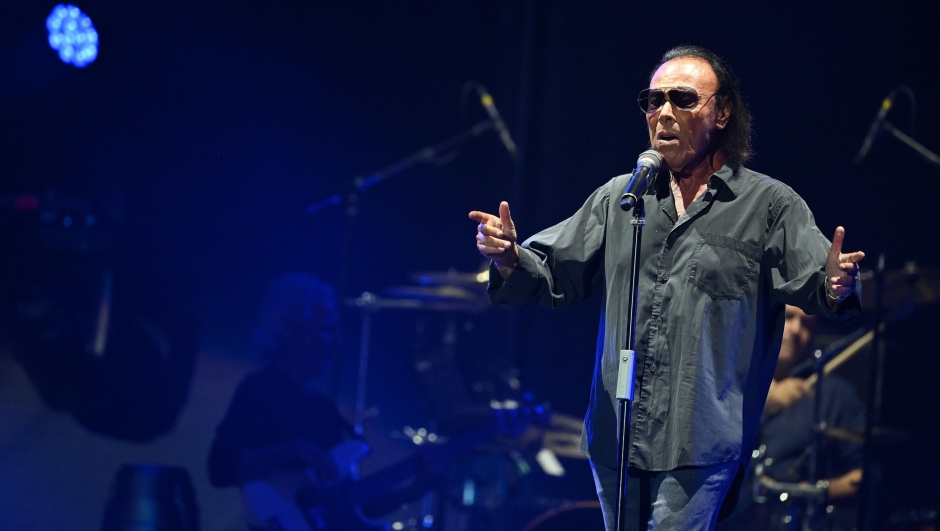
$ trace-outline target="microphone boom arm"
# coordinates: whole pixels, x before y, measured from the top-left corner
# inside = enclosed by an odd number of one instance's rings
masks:
[[[925,159],[934,164],[940,167],[940,156],[931,151],[927,148],[896,128],[894,125],[887,121],[882,123],[881,127],[922,155]]]
[[[432,162],[440,157],[442,153],[446,153],[458,146],[490,130],[496,129],[496,123],[494,119],[488,119],[477,123],[467,130],[435,145],[427,146],[408,155],[396,162],[368,176],[356,176],[352,181],[351,193],[361,193],[382,182],[419,164]],[[338,193],[306,206],[305,214],[313,214],[330,206],[338,205],[343,202],[344,197],[342,193]]]

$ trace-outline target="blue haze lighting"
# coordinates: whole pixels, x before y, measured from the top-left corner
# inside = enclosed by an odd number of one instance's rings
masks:
[[[62,61],[80,68],[84,67],[94,61],[98,53],[98,35],[89,17],[78,8],[72,5],[55,5],[46,22],[49,33],[49,43],[52,48],[57,51]]]

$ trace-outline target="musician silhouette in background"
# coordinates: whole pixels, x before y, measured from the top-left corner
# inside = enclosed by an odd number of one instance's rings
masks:
[[[316,391],[314,383],[319,376],[327,374],[340,344],[339,318],[333,289],[315,278],[298,274],[283,277],[273,283],[263,303],[257,339],[260,353],[266,360],[265,367],[246,376],[237,388],[226,415],[218,427],[208,460],[210,482],[217,487],[239,486],[242,490],[250,528],[317,529],[319,524],[311,526],[303,521],[310,517],[297,514],[282,515],[294,510],[297,491],[309,487],[331,485],[346,477],[345,471],[331,451],[339,447],[352,448],[351,452],[366,452],[367,448],[329,398]],[[404,486],[398,475],[362,501],[368,514],[382,514],[421,494],[435,474],[428,472],[427,459],[414,459]],[[324,529],[337,527],[323,524]],[[282,502],[283,508],[272,507]]]
[[[810,359],[816,331],[816,318],[793,306],[787,305],[783,338],[774,376],[765,404],[758,445],[764,445],[764,473],[775,481],[790,483],[806,482],[809,478],[810,454],[813,439],[814,405],[814,393],[820,392],[819,386],[810,386],[804,378],[813,371],[806,361]],[[824,439],[820,449],[818,477],[824,480],[827,501],[838,504],[853,501],[862,480],[863,446],[849,441],[829,437]],[[821,412],[823,420],[828,427],[847,431],[860,430],[864,427],[865,409],[850,383],[835,374],[829,374],[823,379]],[[770,496],[767,503],[778,507],[762,511],[743,499],[733,517],[717,526],[718,531],[730,531],[736,529],[767,529],[771,522],[788,514],[779,505],[777,496]]]
[[[328,398],[308,387],[314,379],[326,371],[336,353],[340,334],[338,316],[332,291],[328,286],[310,277],[296,275],[282,278],[273,284],[263,304],[257,340],[260,353],[267,363],[262,369],[247,376],[239,385],[224,419],[217,429],[209,460],[210,479],[215,487],[236,486],[290,468],[311,468],[324,477],[334,477],[337,472],[328,454],[329,449],[354,435],[351,427]]]
[[[807,385],[803,375],[791,376],[791,371],[810,356],[816,328],[815,318],[792,306],[787,306],[784,336],[773,382],[770,388],[765,406],[760,439],[767,447],[765,456],[774,460],[767,473],[779,481],[796,482],[808,479],[808,448],[812,444],[813,393],[820,390]],[[850,442],[829,438],[823,446],[823,454],[819,460],[822,467],[818,476],[828,479],[827,496],[831,501],[844,501],[852,499],[858,491],[862,473],[862,446]],[[865,422],[865,409],[850,383],[831,373],[822,380],[822,419],[828,427],[846,430],[862,430]]]

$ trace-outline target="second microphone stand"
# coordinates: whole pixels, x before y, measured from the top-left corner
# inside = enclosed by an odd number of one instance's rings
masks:
[[[425,147],[412,153],[395,163],[367,176],[358,176],[353,179],[348,193],[338,193],[306,206],[305,213],[309,215],[333,206],[345,204],[345,227],[339,266],[340,274],[338,294],[341,301],[345,300],[348,288],[348,276],[356,218],[359,212],[359,196],[374,186],[417,165],[439,161],[450,162],[454,148],[497,127],[496,119],[489,119],[478,122],[467,130],[437,144]],[[361,303],[365,297],[356,300],[355,304],[362,310],[362,327],[360,344],[356,407],[354,428],[357,434],[362,433],[365,410],[366,371],[369,355],[369,344],[368,339],[371,326],[371,313],[374,309],[367,303]],[[335,400],[339,394],[339,382],[340,364],[335,362],[330,391]]]

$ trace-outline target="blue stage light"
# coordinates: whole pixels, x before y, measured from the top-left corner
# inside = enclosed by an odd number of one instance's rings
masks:
[[[78,8],[72,5],[55,5],[46,22],[49,33],[49,43],[52,48],[57,51],[62,61],[80,68],[84,67],[94,61],[98,53],[98,35],[89,17]]]

